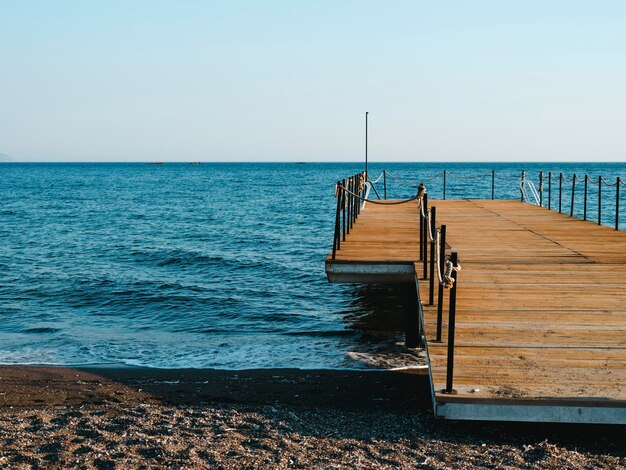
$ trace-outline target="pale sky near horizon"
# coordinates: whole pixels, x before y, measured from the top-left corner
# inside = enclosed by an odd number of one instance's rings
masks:
[[[0,0],[0,153],[15,161],[358,161],[364,157],[364,111],[370,111],[370,160],[375,161],[626,161],[626,1],[440,1],[229,1],[10,1]]]

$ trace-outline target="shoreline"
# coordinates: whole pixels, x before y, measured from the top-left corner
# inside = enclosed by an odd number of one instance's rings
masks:
[[[0,366],[0,407],[56,406],[85,404],[128,403],[200,404],[214,402],[257,404],[306,404],[312,406],[356,407],[370,405],[380,408],[384,403],[395,409],[401,406],[415,407],[418,401],[428,397],[427,380],[424,369],[395,371],[368,369],[364,370],[302,369],[256,369],[234,370],[208,369],[165,369],[125,366],[106,367],[102,365],[85,367],[47,366]]]
[[[208,369],[155,369],[124,367],[99,367],[1,366],[0,371],[0,466],[23,467],[137,468],[145,466],[187,468],[343,468],[366,467],[389,468],[470,468],[507,466],[511,468],[618,468],[626,466],[626,435],[624,427],[617,426],[435,421],[431,412],[428,376],[398,371],[340,371],[284,369],[258,369],[231,371]]]

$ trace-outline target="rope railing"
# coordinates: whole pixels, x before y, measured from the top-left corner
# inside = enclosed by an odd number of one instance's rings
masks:
[[[424,264],[423,280],[429,282],[429,305],[435,306],[435,287],[438,287],[437,312],[437,334],[436,341],[441,341],[443,325],[443,307],[445,291],[449,292],[447,375],[445,393],[454,393],[453,384],[454,346],[457,277],[460,270],[457,253],[446,254],[446,226],[436,227],[436,207],[428,207],[428,196],[423,182],[418,183],[417,194],[409,199],[392,201],[368,199],[369,188],[382,179],[386,180],[387,172],[383,172],[378,178],[372,180],[363,173],[359,173],[348,178],[335,183],[335,196],[337,200],[332,259],[335,260],[342,244],[356,223],[360,213],[366,203],[385,205],[405,204],[415,202],[417,206],[419,222],[420,251],[419,258]],[[419,339],[409,339],[409,332],[407,328],[407,346],[412,347],[419,346]],[[423,324],[423,313],[419,302],[418,307],[420,314],[418,325]],[[416,286],[415,298],[419,300],[419,293]],[[418,334],[417,338],[424,338],[423,334]]]
[[[616,177],[615,182],[610,182],[601,175],[596,178],[592,178],[587,175],[581,176],[574,173],[569,178],[560,172],[557,177],[550,172],[546,176],[544,172],[539,172],[539,205],[552,210],[552,181],[558,182],[558,213],[564,213],[563,207],[564,193],[567,197],[566,189],[563,184],[570,184],[569,195],[569,216],[574,217],[576,213],[580,214],[580,208],[577,212],[577,187],[576,183],[583,183],[582,206],[582,220],[588,220],[589,197],[590,196],[589,185],[596,186],[597,206],[597,224],[602,226],[603,208],[603,187],[615,188],[614,215],[614,229],[619,231],[620,223],[620,186],[626,186],[626,182],[620,177]],[[545,204],[543,199],[544,187],[543,182],[547,178],[548,184],[547,204]],[[530,180],[526,180],[524,173],[522,179],[530,184]],[[528,201],[522,195],[522,200]],[[580,203],[580,196],[578,199]]]
[[[539,172],[538,186],[527,176],[525,171],[521,172],[521,176],[501,175],[493,171],[472,175],[465,175],[455,171],[444,170],[420,181],[401,178],[387,170],[383,170],[374,180],[360,173],[358,192],[354,186],[355,175],[349,179],[349,183],[344,188],[348,202],[353,205],[359,203],[359,210],[365,203],[380,204],[404,204],[416,200],[417,196],[399,200],[388,201],[388,177],[398,183],[419,189],[426,182],[443,177],[442,199],[446,200],[448,176],[462,180],[476,180],[491,176],[491,199],[496,199],[496,181],[511,181],[516,179],[520,180],[519,191],[521,201],[552,209],[554,204],[559,213],[569,213],[570,216],[581,215],[583,220],[588,220],[590,196],[597,201],[597,223],[601,224],[606,212],[614,209],[614,219],[611,224],[619,231],[620,225],[620,188],[626,185],[626,180],[619,177],[612,183],[601,175],[593,178],[588,175],[567,175],[563,173]],[[603,200],[606,196],[603,187],[610,188],[615,195],[614,203],[607,207]],[[360,191],[365,188],[371,189],[376,196],[377,200],[364,197],[365,192]],[[335,193],[341,190],[341,182],[337,182]],[[555,201],[553,196],[554,188],[557,192]],[[383,188],[375,186],[382,181]],[[580,207],[581,201],[583,206],[581,212]],[[469,188],[465,184],[462,188]],[[595,186],[596,190],[590,191]],[[552,184],[556,182],[556,188]]]
[[[448,344],[447,373],[445,393],[454,393],[453,384],[456,290],[458,282],[458,274],[461,269],[456,252],[446,254],[446,225],[436,226],[436,206],[428,207],[428,197],[424,183],[443,177],[443,199],[446,199],[446,184],[448,176],[463,179],[475,179],[491,177],[491,199],[495,199],[495,179],[510,181],[518,179],[521,201],[552,209],[553,197],[553,183],[558,183],[558,211],[562,214],[564,202],[569,204],[569,215],[573,217],[576,212],[576,203],[581,201],[579,183],[582,187],[583,219],[587,221],[590,190],[590,185],[597,187],[597,223],[602,225],[603,187],[615,188],[615,229],[619,229],[620,207],[620,188],[626,185],[626,181],[618,176],[614,183],[601,176],[594,178],[573,174],[567,177],[562,173],[557,174],[540,172],[537,187],[527,176],[525,171],[519,176],[514,177],[496,174],[495,170],[477,175],[463,175],[445,170],[420,181],[400,178],[385,169],[377,178],[371,179],[364,173],[358,173],[335,184],[336,207],[335,232],[333,243],[332,260],[336,259],[337,254],[367,203],[379,205],[392,205],[416,203],[420,228],[420,248],[419,259],[423,264],[423,272],[422,279],[429,282],[428,291],[428,303],[423,305],[435,306],[435,289],[438,289],[436,304],[437,308],[437,318],[436,341],[442,341],[443,319],[443,310],[445,291],[449,292],[448,318]],[[387,183],[388,177],[396,182],[418,188],[416,195],[406,199],[387,200]],[[382,199],[379,191],[374,186],[382,181],[384,190]],[[369,199],[370,188],[376,193],[378,199]],[[418,309],[422,312],[420,302]]]
[[[454,352],[456,305],[456,294],[458,273],[461,269],[456,251],[446,256],[446,225],[441,225],[438,229],[436,223],[436,206],[428,207],[428,195],[425,187],[422,183],[418,196],[418,211],[420,222],[420,259],[423,263],[423,279],[429,281],[428,291],[429,301],[427,305],[434,306],[435,302],[435,284],[438,288],[437,303],[436,342],[442,342],[444,293],[447,289],[449,293],[448,326],[447,343],[446,386],[442,393],[455,394],[453,386]],[[430,246],[430,256],[428,256],[428,246]]]

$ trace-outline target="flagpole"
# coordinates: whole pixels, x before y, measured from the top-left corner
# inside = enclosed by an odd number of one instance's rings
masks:
[[[365,176],[367,179],[368,171],[368,116],[369,112],[366,112],[365,115]]]

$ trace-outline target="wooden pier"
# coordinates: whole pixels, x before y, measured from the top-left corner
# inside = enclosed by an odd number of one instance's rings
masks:
[[[402,203],[390,201],[367,202],[357,208],[358,218],[352,220],[349,206],[347,220],[349,231],[339,231],[340,245],[326,259],[326,271],[330,282],[369,283],[415,283],[416,290],[415,322],[408,322],[409,328],[416,328],[428,358],[434,412],[437,417],[449,419],[603,423],[626,424],[626,233],[523,202],[510,200],[431,200],[429,205],[436,208],[436,226],[446,225],[446,253],[457,252],[461,268],[458,273],[452,359],[449,353],[449,288],[442,298],[442,341],[437,341],[438,280],[432,306],[430,302],[430,268],[420,258],[420,212],[418,200]],[[445,392],[451,361],[453,393]],[[416,333],[407,330],[407,338]]]

